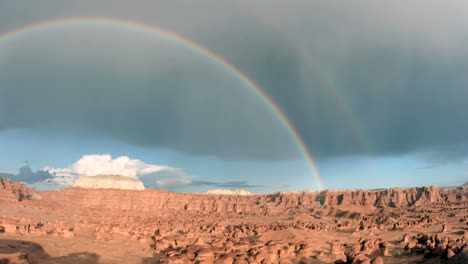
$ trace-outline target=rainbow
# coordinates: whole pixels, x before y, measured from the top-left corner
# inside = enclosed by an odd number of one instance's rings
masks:
[[[302,155],[305,159],[313,175],[319,190],[325,189],[318,168],[315,163],[311,154],[300,135],[291,122],[284,113],[267,94],[263,89],[237,68],[221,56],[189,39],[161,28],[132,21],[108,18],[67,18],[63,19],[50,20],[21,27],[0,35],[0,44],[6,41],[14,39],[20,36],[40,30],[67,25],[83,24],[114,25],[126,28],[155,34],[165,39],[174,41],[187,47],[199,54],[209,58],[214,62],[222,66],[243,83],[252,89],[257,97],[261,100],[272,114],[278,118],[280,122],[286,129],[297,146]]]
[[[365,153],[369,153],[369,148],[358,126],[357,127],[358,122],[354,117],[353,113],[350,107],[345,103],[343,98],[338,91],[338,90],[331,80],[321,71],[313,61],[313,60],[303,48],[292,41],[288,36],[288,34],[266,18],[245,5],[238,2],[231,3],[244,13],[253,17],[256,21],[276,33],[283,40],[287,43],[289,47],[293,48],[303,60],[302,60],[305,64],[306,69],[316,77],[321,84],[325,87],[335,101],[341,112],[344,116],[355,138],[361,146]]]
[[[252,17],[263,26],[264,26],[276,33],[283,40],[301,57],[305,67],[326,89],[329,94],[334,100],[351,131],[356,141],[360,146],[362,150],[362,154],[371,159],[371,151],[357,120],[350,106],[345,101],[339,92],[335,84],[323,73],[303,47],[297,44],[288,37],[288,33],[281,29],[276,25],[258,12],[255,12],[254,8],[249,7],[246,5],[235,1],[231,3],[239,9],[239,10]],[[375,175],[377,175],[376,169],[371,163],[369,166],[369,171]]]

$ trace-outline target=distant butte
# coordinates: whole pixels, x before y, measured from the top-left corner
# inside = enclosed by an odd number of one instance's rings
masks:
[[[118,175],[104,175],[100,174],[95,176],[82,177],[78,179],[74,182],[73,187],[77,187],[89,189],[115,189],[136,190],[144,190],[145,188],[142,182],[138,180],[129,177]]]
[[[340,190],[289,192],[259,195],[238,195],[173,193],[161,190],[125,190],[106,183],[110,176],[97,175],[90,182],[79,183],[80,187],[67,188],[61,191],[36,191],[23,185],[0,178],[0,263],[230,263],[454,263],[468,263],[468,189],[466,185],[446,188],[426,187],[367,190]],[[133,182],[123,178],[119,184]]]

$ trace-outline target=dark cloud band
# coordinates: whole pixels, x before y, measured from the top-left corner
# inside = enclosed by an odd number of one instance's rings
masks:
[[[442,9],[434,4],[421,8],[422,1],[412,1],[411,6],[404,9],[395,4],[376,5],[368,1],[356,8],[344,8],[325,1],[299,1],[295,4],[270,1],[269,9],[260,4],[251,3],[256,12],[260,12],[281,30],[287,32],[287,41],[275,32],[219,4],[213,4],[225,17],[206,16],[204,8],[194,6],[186,20],[200,21],[192,27],[163,16],[152,22],[149,16],[141,19],[184,33],[225,57],[260,85],[284,111],[317,159],[326,159],[349,155],[399,155],[412,152],[431,153],[430,157],[466,157],[466,148],[458,148],[468,142],[468,120],[464,115],[468,99],[467,78],[468,57],[463,44],[468,32],[458,10],[467,10],[463,7]],[[242,93],[233,81],[199,60],[190,60],[181,50],[133,48],[135,43],[118,44],[128,57],[121,61],[114,58],[121,56],[116,43],[91,34],[89,42],[103,48],[89,56],[93,44],[85,47],[67,46],[67,42],[49,43],[51,47],[38,50],[34,43],[18,43],[17,47],[0,53],[0,129],[48,127],[51,134],[84,130],[107,135],[125,142],[144,146],[169,148],[191,155],[212,155],[225,159],[283,160],[299,157],[294,144],[264,108],[248,95]],[[333,85],[352,115],[347,117],[326,85],[307,69],[312,62]],[[144,65],[145,74],[135,75],[123,70],[133,56],[144,59],[131,65]],[[84,58],[93,57],[101,60],[77,62],[59,59],[62,54],[75,53]],[[84,15],[87,11],[77,14],[63,6],[67,15]],[[432,18],[441,16],[446,19],[436,23]],[[177,9],[176,4],[157,9]],[[171,53],[168,59],[154,54]],[[15,24],[12,18],[1,25]],[[138,49],[148,56],[138,57]],[[299,54],[291,43],[301,48]],[[356,127],[361,138],[356,138]],[[418,17],[409,15],[417,11]],[[109,58],[101,54],[108,52]]]

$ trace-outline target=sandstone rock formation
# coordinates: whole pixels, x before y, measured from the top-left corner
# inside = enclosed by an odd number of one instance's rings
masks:
[[[27,188],[25,184],[13,182],[6,179],[0,177],[0,202],[15,202],[25,200],[37,199],[41,199],[40,195],[32,189]]]
[[[0,252],[0,263],[11,264],[32,264],[34,263],[28,255],[24,253],[20,252],[15,252],[17,253],[5,254],[1,254]]]
[[[430,187],[371,190],[341,190],[290,192],[260,195],[233,195],[174,193],[161,190],[92,189],[73,187],[58,191],[36,192],[20,184],[0,179],[0,254],[19,254],[4,256],[11,259],[23,256],[36,256],[16,245],[6,246],[7,252],[2,252],[2,237],[44,241],[45,245],[65,245],[53,256],[64,255],[75,257],[74,253],[87,247],[89,252],[85,256],[94,259],[98,255],[101,263],[115,263],[116,258],[121,263],[335,263],[387,263],[394,257],[401,263],[412,263],[426,260],[465,261],[468,220],[468,188],[440,188]],[[72,262],[48,262],[50,257],[42,259],[40,263],[80,263],[78,255]],[[34,199],[38,194],[42,199]],[[104,244],[111,248],[101,248]]]
[[[99,188],[108,189],[112,189],[135,190],[145,190],[143,183],[141,181],[124,176],[116,175],[103,175],[101,174],[99,175],[79,178],[74,182],[73,187],[77,187],[89,189],[101,189]]]

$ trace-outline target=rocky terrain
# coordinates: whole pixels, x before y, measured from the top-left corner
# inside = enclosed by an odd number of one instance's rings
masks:
[[[38,192],[21,184],[0,178],[0,263],[230,263],[467,263],[468,215],[468,188],[462,186],[454,188],[440,188],[430,187],[369,190],[341,190],[289,192],[261,195],[187,194],[148,189],[142,190],[68,188],[61,191],[48,191]]]

